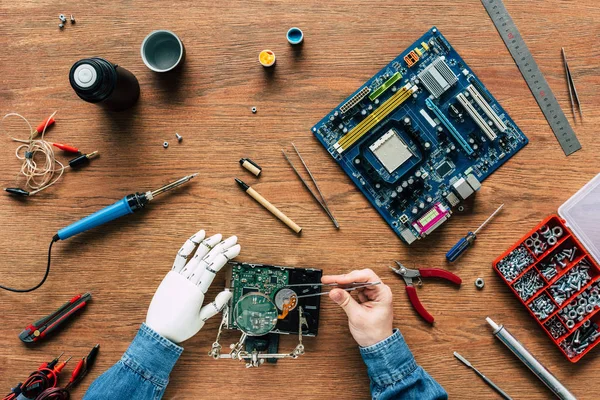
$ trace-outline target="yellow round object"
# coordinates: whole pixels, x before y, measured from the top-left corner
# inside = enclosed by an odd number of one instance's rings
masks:
[[[263,67],[270,67],[274,65],[276,61],[276,57],[274,53],[270,50],[264,50],[260,52],[259,57],[259,61]]]

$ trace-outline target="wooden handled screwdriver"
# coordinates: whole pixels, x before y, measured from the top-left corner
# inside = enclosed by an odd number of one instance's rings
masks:
[[[255,200],[280,220],[284,223],[297,234],[301,233],[302,228],[293,221],[256,191],[251,187],[236,177],[235,180],[242,189]]]

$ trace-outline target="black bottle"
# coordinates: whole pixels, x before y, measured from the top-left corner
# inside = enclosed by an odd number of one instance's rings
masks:
[[[75,63],[71,68],[69,75],[70,84],[80,98],[88,102],[98,104],[114,111],[121,111],[130,108],[137,102],[140,92],[139,84],[135,76],[130,72],[122,67],[113,64],[102,58],[95,57],[80,60]]]

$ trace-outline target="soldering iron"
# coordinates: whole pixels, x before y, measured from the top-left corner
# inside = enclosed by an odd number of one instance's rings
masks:
[[[71,237],[104,224],[121,217],[135,212],[142,209],[157,196],[188,182],[198,174],[196,173],[184,177],[152,191],[138,192],[128,195],[113,204],[108,206],[61,229],[54,236],[49,246],[47,267],[44,275],[42,279],[38,284],[31,288],[25,289],[16,289],[0,285],[0,289],[22,293],[33,291],[43,285],[47,278],[50,270],[52,244],[60,240],[65,240]]]

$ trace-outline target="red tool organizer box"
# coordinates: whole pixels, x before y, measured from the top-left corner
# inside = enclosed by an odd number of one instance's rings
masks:
[[[571,362],[577,362],[600,342],[600,173],[558,209],[560,215],[551,215],[545,219],[493,262],[493,266],[496,271],[542,328]]]

